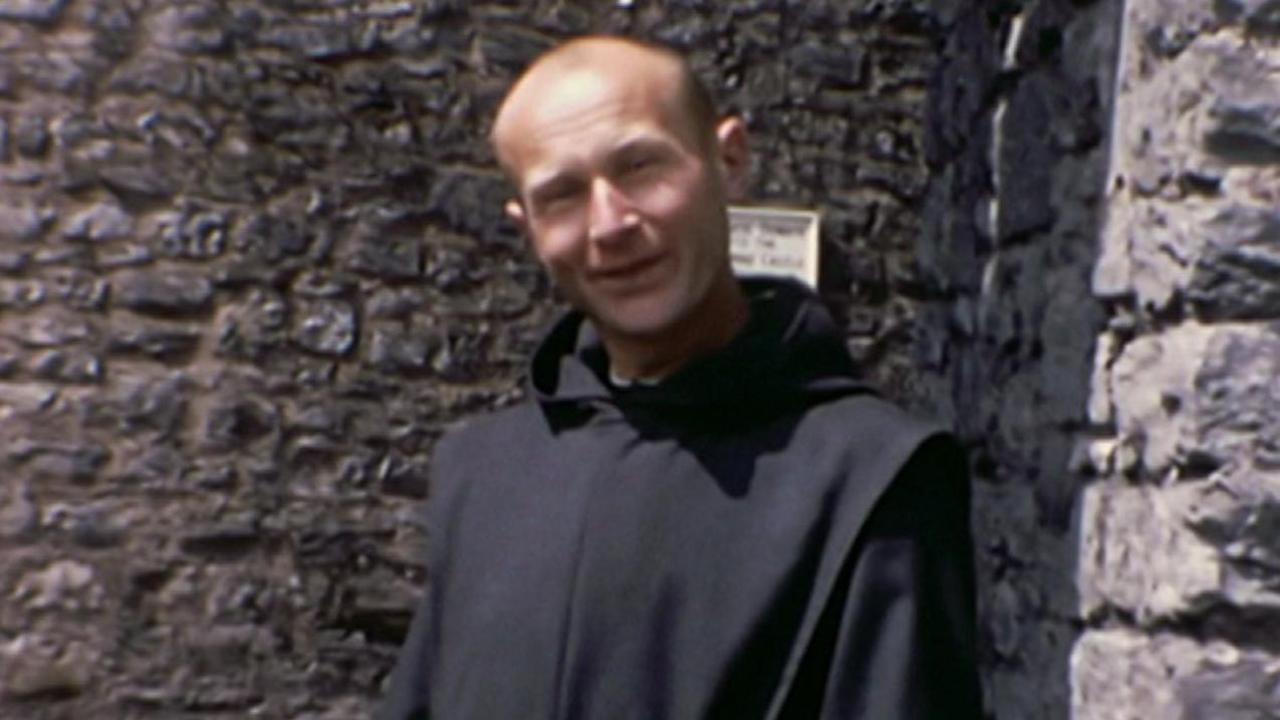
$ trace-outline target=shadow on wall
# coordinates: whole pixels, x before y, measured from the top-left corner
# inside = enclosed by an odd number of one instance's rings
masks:
[[[1065,720],[1071,713],[1071,653],[1081,625],[1076,576],[1081,531],[1075,519],[1092,466],[1086,451],[1092,438],[1111,435],[1113,429],[1089,424],[1096,337],[1106,324],[1105,306],[1092,296],[1091,277],[1097,257],[1108,159],[1113,77],[1122,3],[1118,0],[1089,3],[1040,0],[1023,3],[955,2],[941,37],[942,57],[930,89],[927,157],[932,179],[924,207],[926,226],[918,256],[935,298],[923,311],[917,337],[917,360],[928,381],[918,402],[930,412],[951,419],[970,448],[974,481],[974,513],[985,690],[994,718]]]

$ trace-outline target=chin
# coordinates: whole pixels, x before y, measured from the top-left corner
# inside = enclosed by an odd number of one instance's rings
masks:
[[[650,298],[638,298],[628,302],[612,302],[610,310],[588,313],[602,329],[623,335],[635,337],[659,337],[676,325],[681,313],[678,305],[666,302],[658,302]]]

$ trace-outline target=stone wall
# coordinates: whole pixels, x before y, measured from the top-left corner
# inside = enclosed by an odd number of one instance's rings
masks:
[[[1081,720],[1123,720],[1155,717],[1226,720],[1280,715],[1280,562],[1276,553],[1280,530],[1280,273],[1280,9],[1275,2],[1129,0],[1124,21],[1113,151],[1105,199],[1108,215],[1092,289],[1107,306],[1108,326],[1099,336],[1089,420],[1101,431],[1086,453],[1097,476],[1084,497],[1079,575],[1080,603],[1086,630],[1074,656],[1073,709]]]
[[[430,488],[424,471],[433,442],[450,423],[519,397],[520,367],[557,303],[500,209],[505,194],[482,139],[494,103],[520,65],[556,38],[590,29],[629,32],[686,47],[728,105],[744,112],[755,135],[761,197],[823,208],[824,292],[842,316],[868,375],[898,397],[918,402],[930,392],[913,371],[913,317],[934,295],[913,256],[927,176],[923,159],[926,94],[941,26],[924,3],[905,0],[703,2],[468,2],[441,0],[0,0],[0,589],[0,716],[19,718],[349,718],[365,716],[392,660],[423,578],[416,506]]]
[[[958,2],[943,20],[945,44],[930,92],[926,154],[932,177],[923,212],[926,223],[919,254],[931,297],[917,323],[917,364],[930,390],[923,395],[933,414],[950,419],[970,448],[974,478],[974,533],[977,546],[982,660],[988,705],[996,717],[1009,720],[1068,718],[1071,683],[1069,660],[1080,622],[1074,580],[1079,534],[1073,519],[1088,472],[1076,451],[1098,434],[1088,403],[1096,336],[1106,322],[1104,302],[1091,299],[1090,282],[1102,216],[1120,0],[1034,0],[1020,3]]]

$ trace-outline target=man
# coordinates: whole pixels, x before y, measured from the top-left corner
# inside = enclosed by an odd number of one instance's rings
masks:
[[[502,103],[491,134],[497,156],[516,189],[506,209],[575,310],[554,327],[532,361],[530,399],[448,436],[437,446],[428,511],[428,588],[392,677],[383,719],[439,719],[972,718],[980,716],[973,652],[972,577],[964,458],[952,440],[878,400],[855,384],[841,337],[812,294],[789,282],[736,281],[729,265],[726,203],[743,192],[750,163],[745,131],[739,118],[717,119],[705,92],[680,56],[636,41],[588,36],[555,48],[528,68]]]

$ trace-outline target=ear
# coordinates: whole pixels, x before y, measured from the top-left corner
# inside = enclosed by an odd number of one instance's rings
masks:
[[[751,159],[749,143],[745,124],[739,116],[728,116],[719,121],[716,127],[717,150],[723,171],[727,198],[731,201],[740,201],[745,199],[750,179]]]
[[[527,223],[527,218],[524,207],[518,199],[510,199],[505,203],[504,210],[508,218],[519,228],[521,232],[527,234],[528,230]]]

